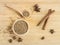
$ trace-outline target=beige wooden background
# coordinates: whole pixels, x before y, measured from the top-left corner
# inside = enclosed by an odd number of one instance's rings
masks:
[[[0,45],[60,45],[60,0],[0,0]],[[10,18],[15,19],[17,19],[18,15],[17,17],[17,13],[16,15],[15,13],[4,6],[6,4],[11,7],[12,7],[17,10],[21,12],[24,10],[28,10],[30,13],[30,17],[28,18],[26,18],[26,20],[29,24],[29,31],[25,34],[27,35],[22,35],[21,37],[23,38],[23,42],[19,43],[16,41],[12,41],[14,42],[10,44],[7,40],[10,38],[8,33],[4,34],[3,32],[5,31],[7,26],[8,26],[10,22]],[[55,13],[52,14],[49,19],[48,23],[46,27],[46,30],[45,31],[41,30],[41,26],[37,27],[36,25],[41,18],[47,13],[48,9],[50,9],[50,8],[55,10]],[[34,4],[37,4],[35,3],[39,4],[40,9],[41,7],[41,12],[39,13],[33,12],[32,9]],[[49,29],[54,29],[55,31],[55,33],[54,34],[50,34],[49,31]],[[43,36],[45,36],[45,39],[43,40],[39,39]]]

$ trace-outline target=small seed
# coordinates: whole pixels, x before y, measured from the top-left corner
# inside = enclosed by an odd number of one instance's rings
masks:
[[[55,32],[54,29],[50,29],[49,33],[50,32],[52,34]]]
[[[44,35],[43,37],[42,35],[41,40],[45,39]]]
[[[16,36],[11,37],[15,40],[16,38]]]
[[[22,42],[22,38],[18,38],[17,42],[18,40],[18,42]]]
[[[8,43],[12,43],[12,39],[7,40],[10,42]]]

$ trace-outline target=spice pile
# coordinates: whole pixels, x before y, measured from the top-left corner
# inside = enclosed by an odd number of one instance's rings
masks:
[[[20,35],[26,33],[28,29],[28,25],[25,21],[21,20],[16,22],[15,21],[11,21],[13,22],[8,26],[7,30],[9,33],[11,37],[12,38],[8,40],[11,44],[12,43],[14,39],[15,40],[18,42],[22,42],[23,39],[20,37],[19,37],[16,35],[14,34],[16,33]],[[55,10],[49,9],[46,15],[38,22],[36,26],[38,26],[36,27],[40,26],[40,25],[44,20],[44,23],[42,27],[42,30],[45,30],[46,29],[46,25],[48,21],[48,19],[51,17],[49,16],[55,12]],[[17,13],[18,16],[22,18],[27,17],[29,17],[30,13],[26,10],[23,11],[22,14],[14,9],[8,6],[4,6],[7,7],[9,10],[10,8],[13,12]],[[39,4],[35,4],[33,7],[33,11],[40,12],[41,7],[40,9],[38,5]],[[50,32],[52,34],[56,31],[52,30],[54,29],[50,29],[49,33]],[[41,40],[44,40],[46,38],[43,36],[42,35]],[[12,31],[12,27],[13,23],[14,24],[13,29],[14,28]],[[14,29],[15,33],[13,31]],[[16,23],[14,23],[14,22],[15,22]],[[11,35],[12,35],[13,36],[11,36]]]

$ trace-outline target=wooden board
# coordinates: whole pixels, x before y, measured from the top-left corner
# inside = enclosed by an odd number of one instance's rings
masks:
[[[60,0],[0,0],[0,45],[18,45],[16,44],[21,45],[60,45]],[[4,32],[9,24],[10,24],[11,21],[10,18],[14,20],[17,20],[17,17],[19,17],[16,13],[5,7],[5,3],[6,4],[11,7],[17,10],[22,13],[23,10],[28,10],[30,12],[30,16],[27,18],[23,20],[26,20],[29,24],[29,29],[27,33],[26,34],[26,35],[19,36],[23,38],[23,41],[19,43],[16,41],[11,42],[13,43],[9,43],[8,40],[10,38],[8,33],[4,33]],[[52,9],[56,11],[50,16],[50,17],[47,24],[46,29],[47,30],[43,30],[41,29],[42,25],[41,23],[41,26],[37,27],[36,25],[41,18],[47,13],[48,9]],[[42,10],[38,13],[34,12],[33,9],[33,5],[36,5],[34,4],[38,4],[41,9]],[[49,31],[50,29],[54,29],[55,33],[53,34],[52,35]],[[43,36],[46,38],[43,40],[39,39]]]

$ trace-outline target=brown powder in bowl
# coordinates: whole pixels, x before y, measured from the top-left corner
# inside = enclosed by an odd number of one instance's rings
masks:
[[[20,34],[25,34],[28,30],[28,26],[27,22],[22,20],[19,20],[15,22],[13,26],[15,33]]]

